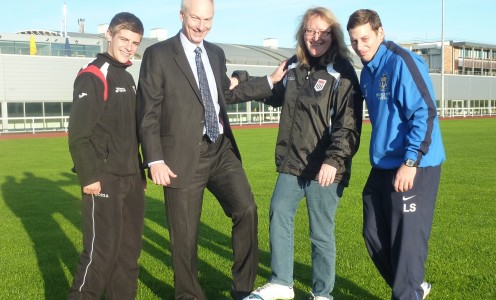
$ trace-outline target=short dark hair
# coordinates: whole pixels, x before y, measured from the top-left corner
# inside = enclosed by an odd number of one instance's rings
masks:
[[[128,12],[122,12],[115,15],[112,19],[109,25],[108,30],[112,36],[121,30],[125,29],[139,34],[143,36],[144,32],[144,28],[142,23],[140,19],[133,14]]]
[[[371,27],[374,31],[378,31],[382,26],[381,20],[377,12],[373,10],[369,9],[362,9],[355,11],[349,18],[347,25],[347,30],[353,29],[358,26],[364,25],[368,23],[369,23]]]

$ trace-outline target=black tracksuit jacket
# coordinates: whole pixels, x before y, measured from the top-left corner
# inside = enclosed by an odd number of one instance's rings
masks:
[[[114,60],[108,53],[97,54],[95,60],[80,70],[74,84],[73,101],[69,123],[69,148],[80,183],[83,187],[100,180],[101,174],[105,172],[119,176],[133,175],[142,171],[138,147],[138,141],[136,127],[136,87],[133,77],[125,70],[132,63],[124,64]]]
[[[318,64],[314,67],[310,68],[298,63],[295,55],[288,60],[288,72],[283,80],[275,85],[272,96],[264,100],[265,103],[275,107],[282,106],[278,135],[275,153],[276,164],[278,172],[317,180],[321,165],[325,163],[337,168],[335,182],[340,182],[347,186],[350,178],[352,158],[358,149],[361,131],[363,100],[356,73],[350,62],[346,60],[339,60],[333,64],[323,65]]]

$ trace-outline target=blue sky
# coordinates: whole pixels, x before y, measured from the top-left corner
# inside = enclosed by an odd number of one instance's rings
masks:
[[[338,18],[344,28],[351,13],[357,9],[368,8],[376,10],[381,17],[387,39],[400,42],[415,40],[432,41],[441,39],[442,17],[442,0],[419,0],[415,1],[381,0],[372,1],[360,0],[321,1],[309,0],[215,0],[215,14],[213,28],[207,38],[210,42],[255,45],[262,45],[264,38],[277,38],[281,47],[294,47],[294,33],[302,15],[308,7],[323,6],[330,8]],[[67,28],[69,32],[78,30],[78,18],[85,18],[85,33],[96,33],[98,25],[108,23],[114,14],[123,11],[132,12],[141,19],[145,27],[145,36],[149,36],[149,29],[165,28],[170,36],[174,35],[180,28],[179,14],[180,0],[119,0],[66,0],[67,10]],[[496,12],[496,0],[445,0],[444,19],[444,40],[465,41],[496,44],[494,13]],[[0,32],[10,33],[30,29],[60,30],[64,1],[43,0],[11,1],[2,2],[2,16],[0,20]],[[345,42],[349,43],[347,33]]]

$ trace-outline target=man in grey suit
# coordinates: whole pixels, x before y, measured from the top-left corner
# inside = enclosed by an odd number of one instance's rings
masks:
[[[213,0],[183,0],[181,4],[180,17],[182,29],[176,36],[148,47],[144,54],[141,66],[137,100],[139,133],[145,162],[149,167],[149,175],[155,184],[164,186],[164,191],[174,273],[175,299],[207,299],[198,281],[198,234],[204,189],[208,189],[218,200],[225,213],[232,220],[232,241],[234,260],[232,269],[233,281],[231,293],[234,299],[241,299],[252,290],[258,266],[257,209],[228,120],[225,102],[238,102],[262,98],[271,94],[272,84],[280,80],[282,65],[278,69],[278,74],[247,81],[230,89],[231,80],[226,74],[226,58],[221,48],[203,40],[211,29],[214,13]]]

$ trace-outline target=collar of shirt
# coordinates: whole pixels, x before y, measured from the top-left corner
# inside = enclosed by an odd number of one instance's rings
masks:
[[[189,41],[182,31],[180,33],[180,40],[186,55],[188,61],[194,76],[198,85],[198,76],[195,59],[196,55],[195,50],[199,46],[202,50],[201,57],[206,72],[209,85],[214,102],[217,102],[217,93],[216,89],[215,80],[212,69],[209,62],[208,56],[203,44],[203,40],[199,45],[197,45]]]
[[[188,40],[181,29],[180,34],[180,40],[186,55],[187,59],[197,83],[198,85],[198,76],[195,59],[196,53],[193,51],[199,46],[202,50],[201,56],[207,77],[212,98],[217,115],[219,116],[220,108],[218,101],[218,93],[215,79],[212,68],[209,61],[206,49],[204,47],[203,41],[198,45],[195,44]],[[219,124],[220,133],[223,133],[223,125]]]
[[[194,50],[199,46],[202,50],[202,61],[205,55],[206,57],[206,51],[203,44],[203,40],[199,45],[197,45],[188,40],[187,38],[181,30],[180,33],[180,40],[187,57],[192,57],[194,62],[195,54]]]

